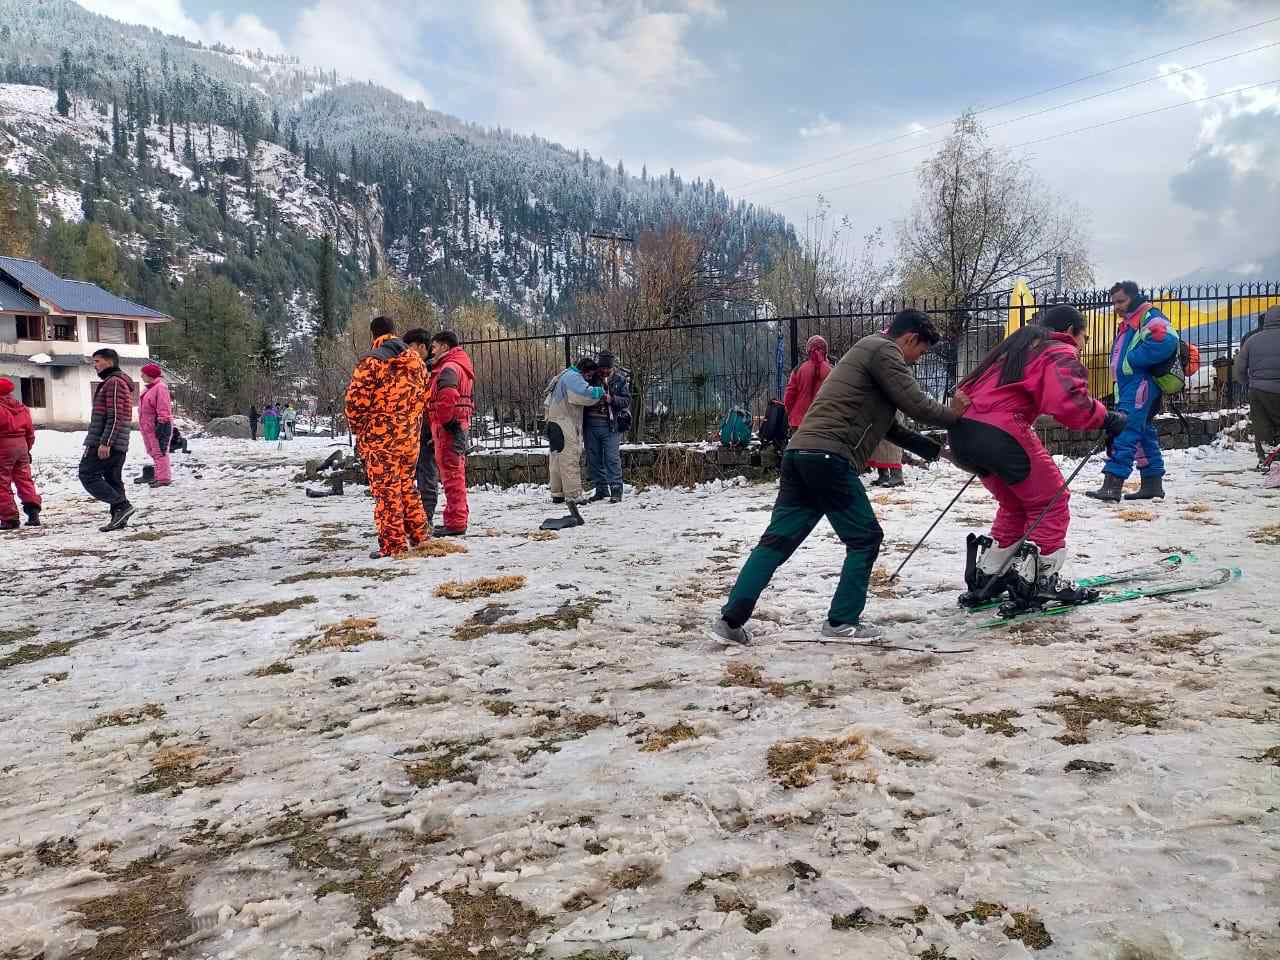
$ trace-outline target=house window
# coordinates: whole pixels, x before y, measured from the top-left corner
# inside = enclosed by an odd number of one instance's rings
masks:
[[[46,407],[45,379],[37,377],[22,377],[20,381],[21,402],[29,408],[37,409]]]
[[[40,316],[26,315],[17,315],[15,318],[16,322],[17,338],[23,340],[41,341],[45,339],[44,332],[44,318]]]
[[[121,344],[128,343],[127,322],[119,319],[94,318],[90,320],[92,337],[93,342],[108,344]]]
[[[49,341],[75,342],[77,338],[77,322],[75,316],[50,316],[48,319]]]

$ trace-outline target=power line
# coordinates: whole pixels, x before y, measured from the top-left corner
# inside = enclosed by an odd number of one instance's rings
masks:
[[[1219,93],[1121,117],[1072,130],[1066,131],[1035,139],[1005,146],[1009,150],[1036,145],[1069,136],[1093,131],[1117,124],[1240,93],[1280,82],[1279,78],[1230,89]],[[906,175],[916,172],[917,168],[913,166],[896,172],[841,185],[821,192],[823,195]],[[779,204],[809,197],[809,192],[783,198],[774,202]]]
[[[1280,17],[1274,17],[1250,24],[1149,55],[1145,57],[1086,75],[1054,86],[973,111],[973,115],[977,116],[1009,106],[1157,59],[1200,45],[1280,21]],[[846,151],[747,181],[728,189],[730,193],[740,194],[745,187],[839,159],[872,147],[884,145],[927,132],[949,126],[959,118],[953,118],[948,121],[896,136],[855,146]]]
[[[1232,59],[1280,46],[1279,40],[1250,49],[1212,59],[1167,73],[1141,79],[1120,86],[990,124],[987,129],[994,129],[1033,118],[1160,80],[1186,73]],[[904,149],[858,161],[826,171],[822,171],[738,194],[741,198],[751,196],[831,175],[886,159],[903,155],[945,143],[945,138],[912,145]]]

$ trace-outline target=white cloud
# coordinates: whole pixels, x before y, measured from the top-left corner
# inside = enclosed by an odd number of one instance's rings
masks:
[[[807,139],[837,136],[843,132],[843,125],[837,121],[833,121],[823,113],[819,113],[816,119],[812,124],[801,127],[798,131],[801,137]]]
[[[907,133],[914,136],[926,133],[930,128],[918,122],[911,122],[907,128]]]
[[[706,116],[702,114],[697,114],[688,122],[688,128],[697,135],[706,140],[725,145],[742,145],[752,142],[752,137],[732,124]]]
[[[124,22],[140,24],[191,40],[208,44],[219,43],[240,49],[276,54],[283,53],[285,48],[279,35],[254,14],[241,14],[229,22],[219,13],[215,12],[202,23],[187,14],[181,0],[83,0],[81,5],[92,12]]]
[[[1158,66],[1158,72],[1167,88],[1191,100],[1204,98],[1209,92],[1207,79],[1198,71],[1186,69],[1177,64],[1168,63]]]

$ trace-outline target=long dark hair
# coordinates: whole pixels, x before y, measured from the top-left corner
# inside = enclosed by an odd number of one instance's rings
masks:
[[[991,349],[974,370],[959,383],[958,390],[976,383],[997,364],[1002,364],[998,385],[1003,386],[1023,379],[1027,363],[1042,351],[1051,341],[1052,333],[1065,332],[1075,335],[1085,328],[1086,320],[1073,306],[1060,304],[1039,312],[1030,324],[1019,329]]]

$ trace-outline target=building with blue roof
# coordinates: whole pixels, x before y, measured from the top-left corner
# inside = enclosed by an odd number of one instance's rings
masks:
[[[92,352],[106,346],[118,351],[121,367],[137,385],[141,367],[150,361],[147,325],[171,322],[171,317],[86,282],[61,278],[33,260],[0,256],[0,375],[13,380],[36,425],[76,430],[87,426],[91,418],[93,397],[99,381],[91,361]]]

